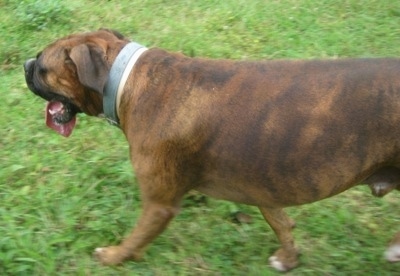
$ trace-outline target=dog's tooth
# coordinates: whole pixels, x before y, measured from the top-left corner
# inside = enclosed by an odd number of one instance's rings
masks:
[[[59,102],[49,102],[47,105],[48,113],[49,111],[50,115],[54,115],[55,114],[63,111],[64,107],[63,103]]]

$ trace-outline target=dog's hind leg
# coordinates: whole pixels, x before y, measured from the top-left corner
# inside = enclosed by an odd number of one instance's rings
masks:
[[[269,224],[274,231],[281,244],[281,248],[274,253],[269,259],[271,266],[280,271],[287,271],[297,266],[298,264],[298,251],[295,246],[293,237],[291,231],[295,225],[294,221],[290,219],[282,209],[268,208],[261,208],[260,206],[260,211],[265,219]]]

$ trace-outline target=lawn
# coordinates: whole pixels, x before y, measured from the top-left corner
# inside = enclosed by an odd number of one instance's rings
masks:
[[[44,102],[27,90],[23,75],[22,64],[49,43],[64,35],[106,27],[118,30],[129,38],[149,47],[156,46],[190,55],[213,58],[248,59],[367,57],[400,56],[400,2],[391,0],[280,0],[227,0],[223,1],[207,0],[78,1],[44,0],[33,1],[1,0],[0,5],[0,150],[0,275],[279,275],[268,266],[267,258],[279,247],[275,236],[256,208],[207,198],[195,193],[185,199],[181,213],[147,251],[144,261],[137,263],[130,262],[118,267],[101,267],[91,255],[95,247],[118,243],[131,229],[140,212],[140,197],[128,155],[128,146],[122,133],[103,120],[80,115],[77,128],[67,140],[47,128],[44,123]],[[298,222],[294,233],[301,251],[301,266],[287,275],[394,275],[400,273],[400,264],[389,264],[383,259],[382,254],[389,240],[400,228],[398,193],[392,193],[382,199],[373,198],[368,188],[361,186],[336,197],[305,206],[288,208],[288,213]],[[252,223],[235,223],[230,217],[236,210],[252,215]]]

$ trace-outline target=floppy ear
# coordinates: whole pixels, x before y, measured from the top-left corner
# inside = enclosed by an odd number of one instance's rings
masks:
[[[105,54],[102,48],[95,45],[82,44],[72,48],[70,52],[69,56],[75,65],[77,70],[78,77],[80,82],[85,86],[100,93],[102,93],[106,81],[108,76],[108,70],[107,65],[104,59]]]

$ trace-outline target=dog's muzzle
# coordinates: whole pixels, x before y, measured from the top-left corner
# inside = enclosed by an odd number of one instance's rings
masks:
[[[36,59],[32,58],[33,59],[29,59],[23,64],[25,75],[25,79],[28,86],[31,91],[35,91],[34,85],[33,83],[33,79],[34,65],[36,61]]]
[[[24,66],[25,75],[28,71],[29,72],[33,65],[36,60],[37,59],[32,58],[30,59],[29,59],[25,62],[23,66]]]

